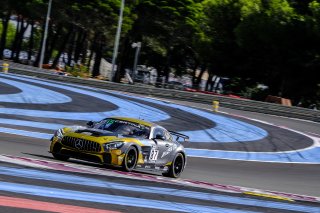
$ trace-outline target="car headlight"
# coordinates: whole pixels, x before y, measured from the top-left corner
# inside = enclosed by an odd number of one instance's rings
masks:
[[[63,135],[63,133],[64,133],[62,129],[59,129],[55,131],[54,136],[55,137],[59,137],[57,138],[62,139]]]
[[[106,151],[113,150],[121,148],[124,144],[124,142],[120,141],[115,141],[113,142],[105,143],[103,146]]]

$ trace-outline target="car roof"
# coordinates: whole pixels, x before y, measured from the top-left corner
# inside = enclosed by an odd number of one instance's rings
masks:
[[[160,126],[154,123],[143,120],[133,118],[125,117],[120,117],[112,116],[114,117],[109,117],[111,118],[121,120],[127,121],[140,124],[145,125],[143,126],[153,127]]]

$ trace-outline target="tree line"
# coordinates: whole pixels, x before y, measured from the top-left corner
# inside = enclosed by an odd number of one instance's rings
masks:
[[[202,75],[206,70],[210,74],[206,89],[210,89],[211,80],[214,75],[224,76],[229,78],[226,89],[239,94],[244,94],[250,92],[253,98],[262,99],[261,92],[255,89],[258,83],[269,86],[266,93],[292,99],[296,103],[306,106],[312,103],[319,103],[320,95],[320,80],[319,76],[320,60],[320,5],[319,0],[162,0],[127,0],[124,12],[124,19],[116,71],[114,80],[119,82],[127,67],[132,67],[134,51],[130,45],[134,42],[142,42],[142,47],[139,63],[154,67],[167,81],[171,72],[176,75],[191,74],[194,88],[199,86]],[[70,66],[75,63],[80,63],[88,67],[93,64],[92,77],[100,75],[99,69],[102,58],[110,59],[112,54],[120,4],[121,0],[53,0],[52,11],[44,62],[46,65],[51,60],[52,68],[56,67],[62,54],[68,54],[66,64]],[[0,10],[1,22],[0,58],[3,58],[3,49],[11,49],[11,59],[19,63],[19,53],[23,50],[28,52],[28,60],[35,54],[34,66],[38,65],[48,0],[0,0],[2,6]],[[9,19],[16,16],[16,26],[10,26]],[[25,38],[26,29],[31,29],[29,38]]]

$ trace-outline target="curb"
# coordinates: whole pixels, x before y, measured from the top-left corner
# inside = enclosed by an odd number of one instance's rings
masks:
[[[43,169],[48,169],[58,171],[81,173],[88,174],[103,175],[107,176],[131,179],[155,182],[161,183],[165,183],[177,185],[181,185],[213,190],[223,192],[235,193],[239,194],[283,201],[291,202],[300,201],[316,203],[320,203],[320,197],[311,196],[303,195],[281,192],[265,190],[236,186],[211,183],[200,181],[196,181],[185,179],[173,179],[160,176],[139,173],[131,172],[126,172],[101,168],[92,167],[83,165],[74,165],[70,163],[60,162],[23,157],[14,156],[8,155],[0,155],[0,162],[4,162],[19,165],[26,166],[34,168]]]

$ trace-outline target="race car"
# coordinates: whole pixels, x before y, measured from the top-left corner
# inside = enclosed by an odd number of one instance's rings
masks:
[[[161,126],[147,121],[130,118],[120,117],[110,117],[97,122],[89,121],[86,126],[73,126],[61,128],[56,131],[51,139],[50,151],[55,159],[66,161],[70,158],[75,158],[88,161],[95,162],[105,165],[119,167],[126,171],[131,171],[135,169],[154,171],[159,171],[165,176],[175,178],[179,177],[186,166],[187,158],[184,148],[181,142],[189,140],[188,136],[175,132],[167,130]]]

